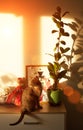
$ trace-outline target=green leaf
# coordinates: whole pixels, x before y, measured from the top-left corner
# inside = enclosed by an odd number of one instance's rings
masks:
[[[67,11],[63,13],[62,17],[63,17],[70,12]]]
[[[49,71],[50,77],[53,79],[55,79],[56,75],[55,73],[55,69],[53,64],[49,62],[47,67]]]
[[[68,61],[72,58],[74,57],[71,55],[69,55],[65,54],[64,56],[66,57]],[[73,48],[72,52],[74,50]]]
[[[66,61],[62,61],[60,64],[61,67],[65,62]]]
[[[56,45],[53,50],[55,53],[56,49]]]
[[[60,46],[59,45],[59,41],[57,44],[56,42],[56,47]]]
[[[52,19],[54,23],[55,23],[58,28],[60,28],[62,25],[61,21],[58,21],[54,16]]]
[[[59,20],[61,20],[60,12],[56,11],[53,15],[53,17]]]
[[[68,69],[68,65],[64,63],[64,64],[61,65],[61,67],[67,70]]]
[[[68,47],[66,48],[65,49],[65,53],[71,49]]]
[[[68,70],[68,65],[64,62],[66,61],[62,61],[60,64],[60,66],[66,70]]]
[[[60,40],[61,44],[66,45],[66,42],[62,40],[61,41]]]
[[[61,71],[58,75],[59,80],[60,79],[64,77],[67,72],[67,70],[65,70]]]
[[[56,71],[60,70],[60,66],[59,63],[55,62],[54,63],[54,70],[56,74]]]
[[[63,36],[69,36],[69,33],[68,32],[64,32]]]
[[[52,33],[59,32],[56,30],[52,30]]]
[[[61,53],[65,53],[71,49],[68,47],[64,49],[65,48],[60,47],[60,49]]]
[[[76,36],[77,35],[73,34],[71,36],[74,41],[76,40]]]
[[[73,25],[78,28],[79,27],[77,23],[76,22],[72,22]]]
[[[48,66],[47,66],[49,71],[54,71],[54,65],[50,62],[48,62]]]
[[[56,24],[58,28],[61,28],[61,26],[60,22],[57,22]]]
[[[54,56],[55,60],[57,61],[61,58],[61,54],[58,52],[59,53],[55,53]]]
[[[50,62],[48,62],[48,66],[47,66],[49,71],[53,71],[54,69],[54,67],[52,63]]]
[[[52,17],[53,22],[57,23],[58,22],[55,17]]]
[[[61,53],[64,53],[65,51],[61,46],[60,49]]]

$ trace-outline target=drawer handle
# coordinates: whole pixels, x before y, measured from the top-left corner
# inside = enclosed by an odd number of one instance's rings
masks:
[[[34,125],[41,124],[41,122],[24,122],[25,125]]]

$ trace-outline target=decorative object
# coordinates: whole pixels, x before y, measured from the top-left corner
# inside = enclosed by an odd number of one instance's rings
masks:
[[[41,99],[39,100],[44,101],[48,101],[47,90],[51,84],[51,79],[50,81],[49,73],[47,67],[47,65],[27,65],[26,68],[26,78],[28,86],[32,85],[31,84],[31,80],[36,76],[39,76],[39,78],[42,84],[43,88],[42,95],[41,94]]]
[[[18,79],[14,74],[10,73],[6,73],[2,72],[1,74],[0,72],[0,104],[5,104],[6,102],[6,100],[8,96],[18,85]]]
[[[8,95],[5,102],[8,104],[13,104],[17,106],[21,106],[21,100],[22,94],[25,88],[27,87],[26,81],[27,80],[23,77],[24,78],[20,77],[18,79],[18,86],[11,91]]]

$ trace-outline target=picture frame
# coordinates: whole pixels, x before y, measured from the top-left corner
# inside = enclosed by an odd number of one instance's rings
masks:
[[[46,91],[49,87],[51,85],[50,81],[49,72],[47,66],[48,65],[27,65],[26,68],[26,77],[27,85],[30,86],[31,86],[31,81],[35,76],[39,76],[39,77],[41,81],[43,90],[42,91],[42,101],[48,101],[48,99]]]

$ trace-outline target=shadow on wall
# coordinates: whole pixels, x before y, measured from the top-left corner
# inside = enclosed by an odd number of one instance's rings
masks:
[[[76,94],[74,96],[77,96],[72,98],[71,101],[72,103],[76,103],[79,102],[83,104],[83,22],[79,21],[79,25],[80,23],[81,25],[78,30],[76,35],[73,35],[73,43],[71,55],[73,58],[73,62],[71,58],[71,60],[70,63],[71,61],[70,65],[71,64],[70,68],[71,76],[68,81],[67,84],[73,87],[74,90],[72,91],[76,90],[75,91]],[[72,99],[75,98],[76,101],[76,98],[78,96],[79,96],[79,99],[77,99],[77,102],[73,102],[73,101]]]
[[[71,78],[67,81],[67,85],[71,87],[67,88],[68,89],[64,91],[64,92],[66,91],[67,95],[65,96],[63,96],[64,101],[67,111],[67,130],[83,130],[83,23],[78,33],[76,38],[75,38],[73,51],[75,59],[75,62],[73,62],[70,69],[71,69]]]

